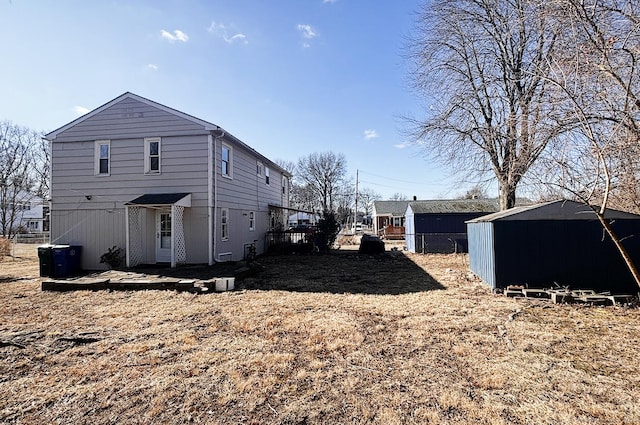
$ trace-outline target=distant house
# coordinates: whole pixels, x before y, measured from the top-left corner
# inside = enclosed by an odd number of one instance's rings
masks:
[[[409,202],[405,213],[406,225],[406,233],[405,240],[408,251],[422,253],[444,253],[467,252],[467,242],[466,221],[494,212],[498,211],[498,204],[496,200],[469,199],[460,199],[456,200],[430,200]]]
[[[48,206],[46,201],[40,197],[24,192],[19,192],[12,201],[0,199],[0,205],[4,206],[0,215],[0,233],[3,227],[9,229],[15,233],[40,233],[48,231]]]
[[[410,201],[374,201],[372,214],[373,228],[374,233],[384,238],[392,238],[403,239],[405,234],[405,212]]]
[[[288,226],[291,227],[305,226],[309,226],[317,224],[320,218],[317,214],[306,212],[301,211],[291,214],[288,218]]]
[[[492,288],[504,288],[511,284],[526,285],[535,288],[551,288],[556,284],[573,288],[591,289],[619,293],[638,293],[638,288],[615,246],[604,232],[595,214],[588,206],[578,202],[561,200],[528,206],[518,207],[477,218],[468,222],[469,254],[470,269]],[[636,265],[640,265],[640,216],[616,210],[608,209],[605,214]]]
[[[243,259],[255,244],[257,254],[263,252],[266,232],[272,228],[285,226],[289,201],[289,173],[219,126],[131,93],[126,93],[46,135],[51,144],[52,179],[51,243],[82,245],[82,268],[97,269],[106,267],[99,262],[101,255],[115,245],[126,251],[126,265],[165,263],[173,265],[184,263],[191,264]]]

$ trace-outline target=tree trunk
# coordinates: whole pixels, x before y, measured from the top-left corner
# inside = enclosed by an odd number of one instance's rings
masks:
[[[501,211],[511,208],[515,207],[516,197],[516,186],[513,184],[505,183],[501,183],[499,193],[499,206]]]
[[[620,253],[625,263],[632,275],[640,293],[640,274],[635,265],[632,259],[612,227],[609,221],[605,219],[603,215],[596,213],[598,219],[605,230],[613,242]]]

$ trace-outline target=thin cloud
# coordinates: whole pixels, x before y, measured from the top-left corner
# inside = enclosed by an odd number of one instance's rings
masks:
[[[150,63],[146,65],[146,68],[153,71],[157,71],[159,68],[156,64]]]
[[[190,39],[189,38],[187,34],[180,30],[174,30],[173,33],[167,31],[163,29],[162,31],[161,29],[161,37],[173,43],[174,41],[186,42]]]
[[[297,30],[301,32],[303,37],[308,39],[312,39],[316,37],[317,37],[317,33],[315,31],[310,25],[304,24],[298,24],[297,26]]]
[[[368,140],[380,137],[379,136],[376,130],[370,129],[364,131],[364,139],[367,140]]]
[[[406,143],[398,143],[400,144],[395,144],[392,146],[398,149],[404,149],[410,146]]]
[[[234,31],[230,31],[231,28],[223,24],[217,23],[213,20],[207,31],[223,39],[226,43],[231,44],[237,42],[243,44],[248,44],[247,36],[244,34],[239,32],[232,35],[228,35]]]
[[[90,110],[87,108],[80,106],[74,106],[73,109],[74,113],[79,116],[81,116],[89,112]]]
[[[337,0],[323,0],[323,3],[327,3],[331,4],[337,2]]]

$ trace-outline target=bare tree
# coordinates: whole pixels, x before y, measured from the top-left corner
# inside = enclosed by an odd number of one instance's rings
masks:
[[[563,128],[553,100],[549,96],[548,83],[544,76],[549,67],[546,60],[555,54],[558,26],[556,21],[548,19],[544,0],[435,0],[425,4],[420,14],[416,36],[410,48],[410,57],[415,66],[410,76],[413,86],[428,102],[424,118],[409,120],[411,136],[422,146],[427,157],[449,166],[454,172],[469,178],[481,178],[492,172],[498,182],[500,209],[506,209],[515,205],[517,187],[548,144]]]
[[[404,194],[399,192],[395,192],[390,196],[388,200],[395,201],[404,201],[409,199],[409,197],[408,196]]]
[[[368,188],[364,188],[359,191],[358,197],[359,195],[359,200],[358,205],[361,206],[364,211],[365,216],[369,216],[373,210],[373,202],[382,198],[380,194],[373,190]]]
[[[459,197],[462,199],[487,199],[488,197],[485,188],[480,185],[475,185],[475,186],[471,188],[464,193],[465,194]]]
[[[566,28],[559,40],[559,54],[549,60],[553,71],[547,75],[556,92],[555,97],[567,115],[573,116],[578,124],[572,131],[556,141],[556,146],[545,154],[544,161],[547,165],[542,171],[544,181],[563,195],[577,199],[590,206],[606,232],[616,246],[640,289],[640,274],[611,222],[605,218],[606,209],[612,204],[628,210],[638,208],[638,161],[640,130],[638,119],[640,107],[640,6],[635,2],[618,0],[559,0],[554,3],[561,13],[555,16]]]
[[[296,163],[292,161],[281,159],[276,159],[274,162],[279,166],[293,175],[297,174],[296,173]]]
[[[341,187],[345,183],[346,167],[346,159],[344,154],[338,154],[331,152],[324,152],[322,153],[313,153],[298,160],[297,167],[297,176],[301,182],[301,186],[308,189],[318,202],[323,211],[335,211],[337,198]]]
[[[24,206],[30,203],[34,186],[36,182],[32,174],[34,169],[34,163],[33,147],[40,142],[40,135],[33,131],[3,120],[0,124],[0,234],[10,238],[16,230],[24,210]]]

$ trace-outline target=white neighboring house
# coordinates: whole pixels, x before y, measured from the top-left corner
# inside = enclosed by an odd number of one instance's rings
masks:
[[[213,264],[218,261],[242,260],[254,244],[258,255],[264,251],[266,231],[285,225],[289,200],[289,173],[219,126],[128,92],[46,135],[51,145],[52,184],[51,225],[51,243],[82,245],[82,269],[104,269],[98,260],[109,248],[116,246],[125,250],[127,266],[158,263],[181,264]]]
[[[21,192],[16,196],[16,200],[12,204],[8,204],[0,213],[0,233],[3,227],[10,228],[13,233],[23,232],[32,233],[41,233],[47,231],[45,224],[47,211],[47,202],[42,198],[25,192]],[[7,225],[3,226],[6,219]],[[6,204],[0,200],[0,204]]]
[[[309,226],[317,224],[320,218],[319,215],[311,213],[299,211],[294,214],[289,215],[288,220],[288,226],[291,227],[305,226]]]

